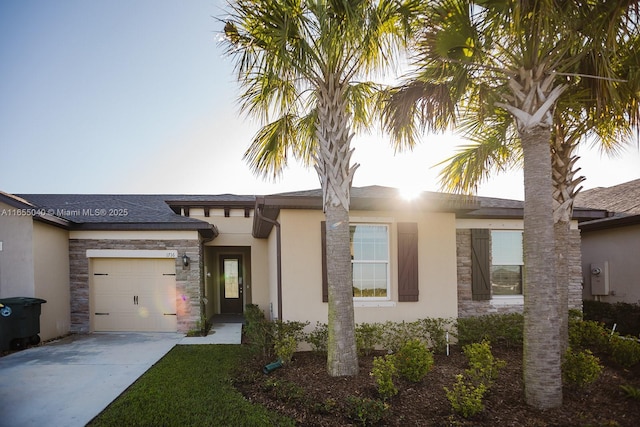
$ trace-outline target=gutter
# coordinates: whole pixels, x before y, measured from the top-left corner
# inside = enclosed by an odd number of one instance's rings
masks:
[[[260,197],[256,199],[255,213],[260,220],[271,224],[276,227],[277,260],[277,300],[278,308],[277,319],[282,321],[282,265],[281,242],[281,224],[277,221],[264,216],[260,207],[264,205],[264,197]]]

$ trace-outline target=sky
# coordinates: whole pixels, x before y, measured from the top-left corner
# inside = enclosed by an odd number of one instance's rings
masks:
[[[235,78],[232,59],[226,56],[220,40],[226,4],[224,0],[0,0],[0,191],[11,193],[205,194],[266,194],[320,188],[316,172],[292,162],[278,181],[266,180],[254,174],[242,157],[261,124],[254,119],[241,114],[237,101],[241,89]],[[354,177],[353,186],[381,185],[411,190],[437,191],[439,168],[433,166],[451,156],[465,141],[454,135],[426,135],[412,152],[395,153],[382,133],[375,132],[355,137],[353,161],[361,164]],[[612,160],[590,147],[580,148],[579,172],[587,178],[583,188],[609,186],[640,178],[640,151],[635,141]],[[477,190],[479,195],[523,200],[522,172],[498,174]]]

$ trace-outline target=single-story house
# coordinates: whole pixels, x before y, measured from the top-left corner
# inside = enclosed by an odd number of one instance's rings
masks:
[[[576,204],[590,208],[610,211],[609,217],[584,222],[580,224],[582,239],[582,270],[585,284],[583,296],[585,300],[595,300],[611,303],[622,302],[636,304],[640,303],[640,263],[637,258],[640,253],[640,179],[614,186],[594,188],[578,194]]]
[[[70,332],[115,331],[187,331],[218,314],[242,314],[246,304],[256,304],[272,319],[326,322],[327,314],[323,231],[325,227],[320,189],[262,196],[222,195],[126,195],[0,194],[0,297],[32,296],[48,300],[42,307],[41,335],[44,340]],[[412,202],[401,198],[394,188],[374,186],[352,189],[350,214],[354,301],[356,322],[409,321],[429,317],[455,318],[484,314],[522,311],[522,256],[523,202],[510,200],[426,192]],[[578,222],[606,217],[606,211],[594,209],[575,209],[573,226],[575,242],[567,255],[575,270],[570,285],[570,305],[581,308],[582,284]]]

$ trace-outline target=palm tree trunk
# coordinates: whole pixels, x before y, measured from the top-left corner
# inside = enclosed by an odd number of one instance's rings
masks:
[[[548,128],[538,126],[521,132],[521,137],[524,160],[525,205],[524,210],[524,255],[525,259],[524,288],[524,369],[525,397],[528,404],[540,409],[545,409],[561,406],[562,401],[561,361],[559,335],[560,322],[557,298],[554,225],[552,203],[552,177],[549,144],[551,134]]]
[[[349,224],[350,189],[354,173],[358,165],[350,165],[351,152],[350,143],[352,136],[349,125],[349,117],[345,107],[345,87],[334,75],[329,75],[325,82],[319,85],[318,100],[318,124],[317,129],[318,151],[315,155],[316,168],[323,190],[323,207],[326,218],[327,277],[328,283],[328,342],[327,369],[330,376],[350,376],[357,375],[359,370],[355,336],[355,326],[353,300],[353,289]]]
[[[562,356],[568,348],[568,322],[569,300],[569,288],[571,281],[571,266],[568,259],[571,245],[571,233],[570,224],[573,213],[573,206],[576,195],[579,191],[578,185],[586,178],[582,177],[574,178],[579,169],[573,169],[579,157],[572,155],[577,145],[568,140],[561,126],[557,126],[551,149],[553,181],[554,217],[554,224],[556,240],[556,271],[559,301],[560,329],[560,348]]]
[[[352,270],[350,254],[349,221],[348,211],[344,210],[341,206],[328,206],[326,212],[326,219],[327,265],[331,267],[327,270],[328,288],[328,344],[327,365],[328,373],[332,376],[346,376],[357,375],[359,368],[356,348],[352,282]]]

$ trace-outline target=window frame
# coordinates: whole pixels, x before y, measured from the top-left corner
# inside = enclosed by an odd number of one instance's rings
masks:
[[[386,268],[386,296],[382,297],[376,296],[353,296],[353,302],[360,302],[389,301],[391,300],[391,246],[390,225],[386,223],[364,222],[358,221],[349,223],[350,231],[352,226],[377,227],[384,227],[386,234],[386,260],[355,260],[353,257],[353,241],[351,231],[350,234],[350,245],[352,252],[351,264],[352,266],[352,285],[355,289],[354,263],[367,264],[384,264]]]
[[[523,302],[524,298],[524,253],[523,240],[524,238],[522,229],[490,229],[490,257],[489,268],[491,299],[493,302],[502,303]],[[494,264],[494,233],[519,233],[521,237],[521,248],[522,252],[521,257],[522,264]],[[494,293],[493,282],[493,267],[498,265],[513,266],[520,266],[520,270],[521,292],[517,294],[497,295]]]

